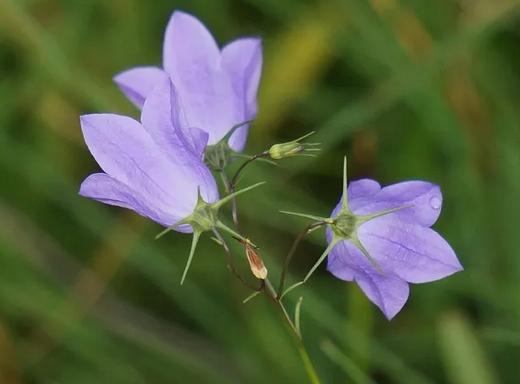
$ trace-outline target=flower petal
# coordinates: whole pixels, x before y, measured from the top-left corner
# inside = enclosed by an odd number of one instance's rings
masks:
[[[390,271],[386,271],[381,272],[376,270],[373,265],[361,252],[354,244],[345,240],[338,243],[333,249],[329,255],[327,269],[336,277],[343,280],[356,282],[371,301],[380,308],[389,320],[398,313],[404,305],[408,297],[409,289],[407,282],[403,280]],[[326,237],[331,238],[330,233]]]
[[[175,170],[171,176],[179,178],[178,188],[187,189],[200,187],[200,193],[206,202],[215,202],[218,198],[218,193],[215,181],[211,173],[202,160],[202,156],[207,140],[207,134],[195,128],[188,129],[182,122],[182,113],[175,89],[171,81],[168,79],[163,81],[155,88],[147,99],[144,105],[141,118],[144,128],[172,162],[176,164]]]
[[[181,162],[187,155],[184,150],[190,151],[197,159],[201,159],[205,149],[208,139],[208,134],[197,128],[188,128],[186,118],[176,90],[170,79],[166,78],[158,82],[158,83],[145,102],[141,116],[141,120],[145,129],[149,132],[153,139],[171,155],[176,156],[176,161]]]
[[[155,142],[164,150],[164,153],[171,157],[176,162],[184,162],[189,161],[191,155],[195,154],[192,142],[188,140],[188,130],[186,121],[183,117],[182,108],[175,89],[171,81],[167,78],[159,82],[149,95],[144,104],[141,116],[141,121],[144,128]]]
[[[381,189],[380,185],[377,181],[370,179],[360,179],[349,183],[347,188],[349,207],[351,210],[356,211],[358,207],[363,206],[372,201],[372,197],[378,193]],[[341,209],[342,205],[342,199],[341,197],[338,203],[331,214],[331,217],[335,217]]]
[[[354,245],[346,241],[341,241],[332,249],[327,258],[327,270],[331,272],[336,277],[342,280],[349,281],[353,281],[356,272],[351,263],[353,259],[358,256],[353,256],[353,252],[359,252]],[[327,238],[332,238],[332,235],[328,233]],[[326,230],[330,232],[330,229]]]
[[[164,68],[170,75],[179,95],[190,126],[197,127],[209,133],[209,144],[216,144],[234,125],[243,121],[240,112],[240,108],[236,103],[234,92],[229,74],[221,68],[221,57],[217,44],[209,32],[201,22],[194,17],[185,13],[176,11],[172,16],[166,31],[163,54]]]
[[[192,212],[197,200],[197,189],[200,184],[192,175],[192,168],[175,164],[164,152],[162,148],[154,142],[146,130],[136,121],[128,117],[110,114],[95,114],[81,116],[81,124],[86,143],[90,151],[103,170],[114,179],[128,186],[142,196],[153,198],[153,206],[160,206],[165,211],[175,216],[186,217]]]
[[[257,109],[257,93],[261,74],[262,64],[262,51],[261,40],[257,38],[243,38],[234,41],[226,45],[222,51],[222,66],[228,73],[232,83],[235,94],[237,106],[238,104],[242,111],[243,121],[251,120],[256,117]],[[238,151],[243,149],[247,137],[248,125],[238,129],[230,138],[230,146],[234,149]]]
[[[409,296],[409,287],[407,282],[392,274],[388,274],[380,273],[375,270],[371,272],[364,272],[356,273],[354,278],[356,282],[369,299],[380,308],[388,320],[391,320],[403,307]]]
[[[432,229],[418,225],[406,223],[391,216],[384,216],[367,222],[359,228],[358,235],[360,240],[372,257],[380,263],[383,270],[392,272],[401,278],[412,283],[421,283],[433,281],[446,277],[463,269],[451,246],[437,233]]]
[[[209,135],[208,133],[198,128],[193,127],[189,128],[189,132],[188,137],[192,144],[193,149],[198,158],[202,160],[204,156],[205,150],[207,146]]]
[[[172,15],[166,29],[163,50],[163,65],[166,71],[172,74],[178,70],[185,71],[191,81],[198,70],[202,71],[206,68],[218,68],[220,59],[220,51],[216,42],[211,34],[200,20],[189,14],[179,11],[175,11]],[[190,69],[189,65],[194,65],[195,67]]]
[[[99,201],[106,204],[127,208],[133,210],[143,216],[147,217],[160,224],[167,227],[172,225],[181,219],[163,211],[161,207],[157,206],[153,206],[154,200],[141,196],[139,192],[133,190],[129,187],[104,173],[98,173],[88,176],[81,185],[79,195]],[[183,226],[176,229],[181,232],[192,232],[191,226]]]
[[[381,185],[376,181],[371,179],[365,178],[367,179],[361,179],[350,182],[348,186],[348,193],[349,203],[352,204],[352,202],[356,200],[373,196],[381,190]]]
[[[440,215],[442,204],[442,195],[439,187],[434,184],[422,181],[408,181],[395,184],[385,187],[378,193],[370,198],[358,203],[354,211],[355,214],[368,214],[375,213],[394,208],[411,206],[394,213],[391,215],[405,221],[415,223],[428,227],[434,224]]]
[[[159,81],[166,79],[169,75],[161,69],[156,67],[138,67],[120,73],[115,76],[113,80],[120,89],[132,103],[141,109],[148,95]]]

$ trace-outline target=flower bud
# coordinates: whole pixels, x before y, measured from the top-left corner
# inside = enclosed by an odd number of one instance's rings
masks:
[[[278,160],[299,155],[304,156],[313,156],[313,154],[308,152],[315,152],[321,150],[318,148],[310,148],[319,145],[318,143],[302,143],[301,141],[306,138],[315,133],[311,132],[299,138],[289,142],[279,143],[274,145],[267,151],[270,157],[275,160]]]
[[[269,156],[273,159],[278,160],[283,158],[290,157],[294,156],[304,151],[304,146],[296,142],[287,142],[289,143],[274,144],[269,150]]]

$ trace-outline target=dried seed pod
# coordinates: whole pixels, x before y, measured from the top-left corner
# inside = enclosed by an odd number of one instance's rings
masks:
[[[264,280],[267,276],[267,270],[261,258],[255,249],[248,240],[243,242],[245,249],[246,256],[248,260],[251,270],[254,276],[259,279]]]

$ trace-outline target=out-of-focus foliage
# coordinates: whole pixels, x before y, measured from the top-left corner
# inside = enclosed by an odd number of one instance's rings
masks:
[[[352,285],[338,281],[322,270],[300,291],[304,296],[301,319],[305,340],[324,383],[517,383],[520,357],[520,202],[520,0],[315,0],[200,0],[192,1],[88,0],[0,0],[0,383],[301,383],[307,380],[291,340],[272,306],[262,298],[241,304],[248,292],[229,274],[222,251],[207,237],[183,287],[178,285],[190,239],[180,234],[153,241],[160,227],[129,212],[83,199],[76,194],[81,179],[98,168],[81,140],[78,115],[90,112],[112,112],[139,115],[110,82],[116,72],[137,65],[159,63],[163,31],[172,10],[179,8],[198,15],[223,43],[244,34],[264,37],[265,68],[261,90],[260,114],[247,147],[250,154],[314,129],[325,150],[317,159],[289,159],[276,169],[260,162],[248,171],[243,183],[267,179],[263,192],[253,192],[240,200],[246,231],[258,245],[273,277],[294,235],[304,227],[302,220],[277,217],[278,209],[303,210],[326,216],[340,196],[342,156],[349,154],[351,178],[374,177],[386,184],[406,179],[427,179],[442,185],[445,204],[437,228],[454,247],[466,270],[444,281],[413,287],[410,302],[391,324]],[[294,262],[291,278],[301,277],[324,247],[323,233],[316,233],[303,245]],[[235,248],[244,272],[248,271],[239,247]]]

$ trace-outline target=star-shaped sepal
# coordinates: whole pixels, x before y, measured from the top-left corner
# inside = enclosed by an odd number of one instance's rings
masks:
[[[239,234],[225,224],[218,218],[220,208],[227,203],[236,197],[257,187],[264,184],[266,182],[260,182],[237,191],[224,197],[218,201],[213,203],[207,203],[202,197],[199,189],[197,203],[191,215],[177,222],[160,233],[155,237],[157,239],[182,225],[190,225],[193,230],[193,236],[190,250],[186,265],[180,283],[182,285],[185,279],[190,266],[193,259],[198,242],[202,233],[219,229],[245,242],[251,242]]]

